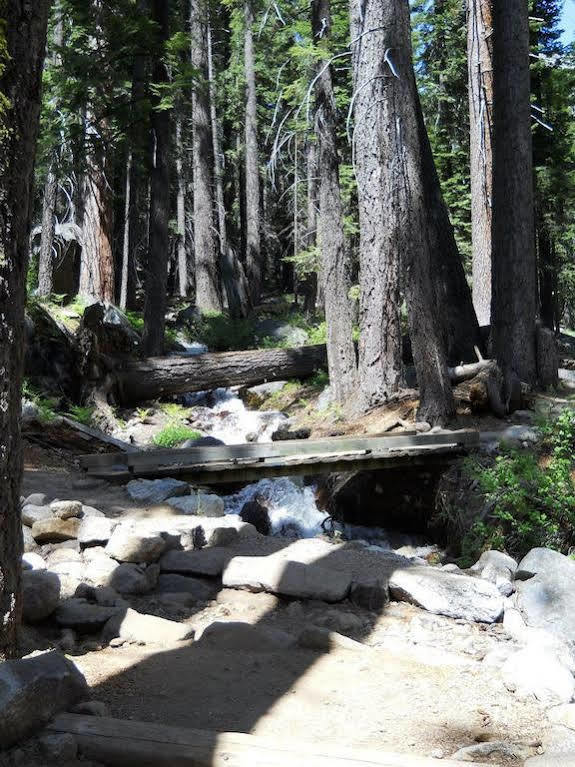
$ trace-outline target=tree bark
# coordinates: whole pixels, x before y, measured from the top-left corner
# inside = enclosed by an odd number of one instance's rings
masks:
[[[365,31],[371,30],[353,45],[352,56],[354,91],[354,152],[358,197],[360,232],[360,285],[359,406],[363,411],[382,403],[400,387],[402,379],[400,308],[400,250],[397,227],[403,225],[391,211],[397,194],[395,174],[384,171],[385,164],[394,161],[389,152],[398,150],[389,143],[390,127],[395,120],[395,99],[386,97],[392,85],[392,73],[382,58],[382,27],[389,13],[384,4],[371,1],[365,4],[363,23],[360,19],[360,4],[352,0],[353,39]]]
[[[186,185],[184,171],[184,148],[182,119],[179,115],[175,120],[176,152],[177,198],[177,228],[178,232],[177,249],[178,288],[180,297],[185,298],[188,294],[188,263],[186,241]]]
[[[445,423],[454,413],[454,404],[447,366],[447,338],[453,338],[442,319],[452,306],[439,298],[441,293],[449,294],[448,275],[442,273],[446,263],[442,249],[449,250],[454,242],[441,194],[423,118],[413,70],[409,4],[406,0],[393,0],[384,4],[369,0],[363,4],[358,0],[352,0],[352,54],[356,69],[364,56],[376,55],[370,51],[378,51],[379,63],[372,76],[377,75],[385,85],[370,114],[363,113],[361,120],[381,124],[377,160],[370,169],[379,179],[380,196],[387,201],[386,215],[381,222],[384,233],[383,242],[394,269],[400,254],[402,258],[411,342],[420,390],[419,418],[432,423]],[[400,358],[395,361],[400,345],[395,322],[390,330],[392,341],[382,334],[382,356],[389,347],[390,358],[399,369]],[[389,282],[389,310],[399,311],[392,303],[398,297],[395,279]],[[356,79],[356,94],[361,87],[367,92],[378,83],[367,84]],[[388,318],[373,321],[375,333],[379,332],[379,324]],[[374,273],[372,289],[377,290],[378,271]]]
[[[165,109],[159,110],[157,97],[151,115],[151,127],[155,142],[154,160],[151,174],[150,201],[149,249],[147,266],[144,311],[144,330],[142,344],[145,353],[149,355],[160,354],[164,351],[165,337],[165,320],[167,304],[167,289],[169,238],[170,200],[170,154],[171,112]],[[165,0],[152,0],[152,17],[159,27],[158,44],[154,62],[153,75],[154,82],[161,85],[169,82],[168,72],[163,59],[165,44],[169,38],[169,2]]]
[[[253,0],[245,0],[244,14],[245,20],[244,61],[246,84],[245,125],[245,205],[246,227],[246,249],[245,260],[252,302],[255,306],[259,301],[262,285],[262,268],[260,222],[260,189],[257,123],[257,112],[255,66],[253,44],[253,29],[254,17],[252,4]]]
[[[48,296],[53,292],[54,246],[54,239],[56,220],[55,218],[58,186],[57,162],[54,157],[51,162],[44,188],[41,237],[39,258],[38,295],[44,297]]]
[[[24,351],[24,312],[29,240],[33,196],[32,189],[40,106],[41,73],[45,51],[49,1],[2,0],[0,91],[2,98],[0,141],[0,314],[2,318],[0,325],[0,661],[16,654],[17,628],[21,611],[20,577],[21,569],[22,535],[20,511],[20,488],[22,472],[22,452],[20,430],[21,408],[21,391]]]
[[[491,321],[491,281],[492,245],[491,241],[492,195],[493,81],[492,0],[469,0],[467,4],[467,46],[469,93],[470,131],[471,222],[472,226],[472,270],[473,302],[480,326],[488,326]]]
[[[128,361],[116,375],[116,392],[121,403],[135,403],[155,398],[236,385],[248,386],[270,381],[311,376],[320,369],[325,369],[327,360],[326,347],[322,345],[287,349],[260,350],[205,354],[194,357],[151,358],[143,361]]]
[[[317,142],[313,139],[308,141],[307,146],[307,215],[305,238],[305,249],[314,248],[317,242],[318,191]],[[302,288],[304,295],[304,312],[311,314],[315,312],[318,293],[319,274],[314,270],[308,274]]]
[[[352,314],[349,293],[352,284],[350,257],[346,247],[343,225],[343,213],[339,182],[339,159],[337,147],[337,117],[333,88],[331,68],[322,60],[317,64],[320,68],[315,87],[315,130],[318,142],[319,192],[320,203],[319,222],[319,239],[323,263],[325,312],[327,327],[327,347],[330,384],[334,400],[345,405],[356,392],[357,378],[356,356],[353,341]],[[312,30],[317,47],[323,47],[322,41],[328,38],[331,32],[331,17],[329,0],[313,0],[311,4]]]
[[[493,256],[492,332],[495,354],[509,388],[514,377],[532,385],[536,382],[535,324],[537,308],[536,273],[534,241],[530,91],[528,10],[526,0],[507,0],[494,4],[494,93]]]
[[[208,10],[206,0],[191,0],[191,63],[198,74],[193,91],[193,183],[195,272],[196,276],[196,305],[202,311],[222,312],[222,305],[220,281],[214,223],[214,207],[212,166],[212,142],[210,118],[207,33],[208,25]]]
[[[220,260],[222,277],[228,302],[228,310],[232,318],[240,318],[247,317],[250,307],[250,300],[246,277],[244,270],[229,242],[227,226],[227,218],[224,194],[224,171],[215,93],[215,76],[212,46],[212,29],[208,25],[208,69],[210,112],[212,137],[215,187],[215,197],[217,212]]]

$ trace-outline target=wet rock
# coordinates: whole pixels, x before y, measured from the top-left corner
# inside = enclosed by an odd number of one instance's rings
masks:
[[[193,630],[188,626],[179,623],[154,616],[143,614],[132,609],[128,609],[108,620],[101,634],[104,642],[109,642],[113,639],[118,638],[128,642],[135,642],[147,644],[162,644],[181,641],[193,637]]]
[[[253,591],[265,591],[302,599],[314,599],[330,602],[343,601],[349,592],[351,584],[351,575],[345,571],[328,570],[318,565],[286,560],[272,555],[267,557],[234,557],[225,568],[222,577],[223,585],[229,588],[243,588]]]
[[[158,579],[156,590],[159,593],[184,593],[190,596],[194,601],[201,602],[207,602],[214,598],[217,592],[217,587],[203,580],[191,577],[175,574],[161,574]]]
[[[122,563],[112,574],[109,582],[111,587],[121,594],[146,594],[152,591],[156,586],[160,570],[159,565],[155,564],[151,564],[147,566],[129,563]]]
[[[80,520],[75,518],[64,520],[56,518],[46,519],[35,521],[32,528],[32,534],[36,542],[41,544],[59,542],[76,539],[80,524]]]
[[[57,609],[61,593],[60,580],[56,574],[47,571],[33,570],[22,573],[22,600],[23,620],[29,623],[39,622],[50,616]]]
[[[39,506],[27,504],[22,508],[22,520],[23,524],[31,528],[35,522],[38,521],[52,518],[53,514],[49,506]]]
[[[240,390],[240,395],[249,408],[256,409],[263,405],[268,398],[275,394],[279,393],[286,385],[287,381],[274,381],[246,388]]]
[[[303,648],[323,652],[328,652],[339,649],[355,651],[365,651],[366,647],[359,642],[337,633],[317,626],[309,626],[301,632],[298,638],[298,645]]]
[[[143,479],[130,481],[127,485],[126,489],[130,497],[135,501],[145,504],[159,504],[167,500],[166,499],[189,494],[190,490],[188,483],[169,478],[164,479],[150,480]]]
[[[257,652],[275,652],[293,647],[296,643],[296,638],[289,634],[280,630],[242,622],[228,621],[216,621],[206,627],[198,641],[199,645],[222,651]]]
[[[254,499],[245,503],[240,512],[240,517],[243,521],[252,525],[256,528],[257,532],[266,536],[271,533],[271,524],[268,510],[265,505],[258,500]]]
[[[38,554],[34,552],[25,552],[22,557],[22,567],[24,571],[33,570],[46,570],[46,563],[44,559]]]
[[[504,683],[507,689],[521,696],[533,695],[541,702],[547,705],[551,705],[570,702],[575,692],[575,681],[569,669],[560,663],[555,654],[540,648],[527,647],[513,655],[504,665],[501,671]]]
[[[224,501],[217,495],[198,492],[184,497],[171,497],[165,502],[169,505],[185,514],[196,515],[202,517],[223,517],[225,513],[224,506]]]
[[[66,501],[55,501],[51,503],[50,507],[54,516],[60,519],[81,518],[83,511],[81,501],[69,500]]]
[[[389,601],[389,590],[387,582],[382,579],[376,579],[359,582],[352,582],[349,597],[350,601],[357,606],[373,612],[381,612]]]
[[[214,577],[221,574],[231,555],[225,548],[208,548],[194,551],[170,551],[165,554],[160,561],[160,565],[162,573],[174,573],[209,576]]]
[[[21,660],[7,661],[0,665],[0,750],[8,747],[37,731],[58,713],[66,710],[73,704],[87,696],[87,685],[83,676],[75,665],[57,652],[50,652]]]
[[[118,523],[104,517],[87,517],[82,520],[78,532],[78,540],[81,546],[86,547],[92,546],[105,545],[109,540],[115,527]]]
[[[105,548],[107,555],[121,562],[144,563],[149,563],[157,561],[166,548],[166,541],[159,535],[143,535],[138,533],[136,529],[124,525],[119,525],[114,530]]]
[[[293,429],[288,425],[282,425],[271,436],[272,441],[308,440],[311,435],[311,429],[303,427],[301,428]]]
[[[110,618],[118,613],[122,608],[111,606],[104,606],[90,603],[84,598],[75,597],[66,600],[59,605],[54,615],[56,621],[58,625],[73,628],[82,633],[92,633],[98,631]]]
[[[190,439],[181,444],[181,449],[186,449],[198,447],[212,447],[225,446],[225,443],[223,441],[212,436],[205,436],[194,439]]]

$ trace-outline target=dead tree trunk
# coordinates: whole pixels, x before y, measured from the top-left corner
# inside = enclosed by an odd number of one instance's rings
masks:
[[[155,107],[151,114],[151,127],[155,143],[154,159],[151,176],[149,238],[149,248],[145,290],[143,348],[146,354],[161,354],[164,348],[165,338],[165,321],[167,302],[167,284],[169,241],[170,195],[170,154],[171,112],[165,109],[158,109],[159,101],[157,97]],[[153,79],[155,83],[166,84],[170,81],[163,55],[163,48],[169,37],[169,3],[165,0],[153,0],[152,9],[152,17],[159,29],[158,46],[154,63]]]
[[[3,25],[0,76],[0,91],[4,100],[1,114],[0,147],[0,314],[2,318],[0,325],[0,627],[0,660],[16,655],[17,631],[21,610],[20,578],[21,568],[22,534],[20,511],[20,489],[22,470],[22,453],[20,431],[21,407],[21,389],[24,353],[24,309],[26,294],[26,280],[33,194],[32,189],[40,106],[40,88],[42,67],[45,51],[49,0],[39,0],[33,3],[21,0],[7,0],[2,7]]]
[[[492,180],[493,89],[492,0],[469,0],[467,7],[467,44],[470,126],[471,219],[472,227],[472,270],[473,302],[480,326],[488,326],[491,320],[491,261],[492,257],[491,236]]]
[[[214,225],[214,210],[212,168],[212,143],[210,117],[208,63],[208,44],[207,40],[208,14],[207,3],[203,0],[191,0],[191,62],[198,75],[194,83],[192,104],[193,116],[193,170],[194,242],[196,285],[196,304],[199,310],[221,312],[222,306],[220,279]]]
[[[534,241],[530,88],[528,7],[526,0],[505,0],[505,3],[494,3],[493,12],[494,41],[494,152],[493,191],[493,271],[492,330],[495,355],[510,389],[514,378],[533,385],[537,379],[535,324],[537,310],[536,269]]]
[[[387,202],[386,216],[381,223],[384,233],[383,244],[386,250],[401,254],[413,354],[420,390],[419,418],[434,423],[445,423],[454,413],[454,404],[447,366],[447,351],[443,315],[450,308],[449,304],[439,303],[438,286],[433,277],[440,279],[437,260],[440,249],[451,247],[448,239],[440,240],[439,233],[448,235],[436,217],[442,214],[439,184],[424,123],[413,69],[409,4],[406,0],[393,0],[384,4],[371,0],[364,3],[352,0],[352,52],[356,66],[364,55],[377,55],[379,59],[377,74],[385,85],[381,95],[382,103],[374,102],[370,113],[362,114],[362,119],[381,125],[377,159],[370,171],[380,176],[380,194]],[[356,81],[356,94],[360,88],[368,92],[374,84]],[[399,346],[393,327],[393,360]],[[390,304],[390,310],[398,311],[398,307]],[[396,293],[392,292],[389,298],[390,303]],[[391,281],[390,288],[398,290]],[[400,255],[394,255],[394,264]],[[368,53],[361,51],[365,45]]]
[[[262,283],[262,267],[260,221],[260,188],[257,125],[257,112],[255,66],[253,43],[253,28],[254,18],[252,0],[245,0],[244,13],[245,17],[244,61],[246,84],[245,127],[245,203],[246,225],[246,249],[245,260],[250,291],[253,305],[257,304],[260,298]]]
[[[195,391],[240,385],[248,386],[270,381],[311,376],[317,371],[325,368],[327,361],[326,347],[322,345],[287,349],[261,350],[207,354],[191,357],[152,358],[140,361],[128,361],[116,375],[118,400],[122,403],[131,403]]]
[[[349,292],[352,284],[350,258],[346,245],[343,224],[343,214],[339,180],[339,160],[337,146],[337,119],[331,70],[321,59],[315,87],[315,128],[318,144],[319,160],[318,165],[320,177],[319,184],[320,209],[319,216],[319,239],[323,263],[325,312],[327,327],[327,348],[330,385],[335,401],[345,405],[356,392],[357,378],[356,356],[353,341],[353,324]],[[328,39],[331,32],[330,0],[313,0],[311,5],[312,17],[312,29],[316,45],[323,47],[323,40]]]
[[[42,225],[39,259],[38,295],[45,297],[50,295],[53,291],[54,245],[54,239],[56,220],[56,210],[58,186],[57,161],[54,157],[51,162],[44,188],[43,202]]]

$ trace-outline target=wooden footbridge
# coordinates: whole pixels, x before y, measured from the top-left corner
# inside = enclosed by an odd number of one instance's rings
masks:
[[[208,485],[239,482],[252,482],[263,478],[298,475],[316,475],[325,473],[398,468],[419,465],[442,464],[479,447],[479,432],[474,430],[441,431],[422,434],[407,432],[395,435],[364,437],[345,437],[222,446],[204,446],[186,449],[137,451],[124,453],[109,453],[83,456],[80,460],[82,468],[91,476],[112,481],[126,481],[135,477],[157,478],[170,476]]]

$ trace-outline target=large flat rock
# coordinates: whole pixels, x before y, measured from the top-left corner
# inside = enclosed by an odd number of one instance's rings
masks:
[[[225,567],[233,555],[228,548],[213,547],[194,551],[169,551],[161,558],[160,565],[162,573],[174,573],[215,577],[221,575]]]

